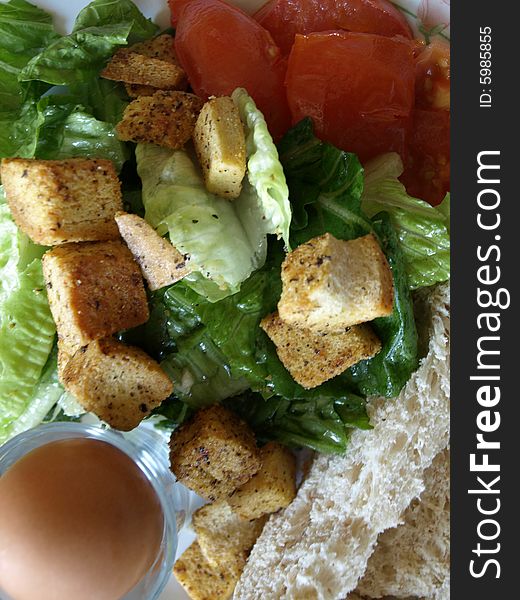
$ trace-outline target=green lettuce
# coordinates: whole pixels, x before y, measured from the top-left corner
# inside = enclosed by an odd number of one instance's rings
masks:
[[[264,217],[262,221],[266,233],[274,233],[283,238],[287,247],[289,246],[289,228],[291,220],[291,207],[289,201],[289,192],[282,166],[279,160],[277,149],[268,130],[264,116],[257,108],[253,100],[243,88],[238,88],[232,93],[232,98],[237,107],[246,132],[247,159],[247,177],[251,186],[256,192]],[[254,223],[258,229],[260,223]]]
[[[362,197],[362,208],[369,217],[383,210],[389,214],[393,226],[397,232],[401,246],[411,289],[429,286],[449,279],[450,275],[449,199],[449,195],[440,206],[436,208],[425,202],[408,195],[403,184],[398,179],[404,170],[399,154],[389,153],[372,160],[365,167],[365,185]]]
[[[21,84],[19,78],[20,73],[31,59],[59,37],[53,28],[51,16],[41,9],[23,0],[11,0],[0,5],[0,157],[33,157],[35,148],[38,129],[42,121],[34,102],[49,86],[39,83]]]

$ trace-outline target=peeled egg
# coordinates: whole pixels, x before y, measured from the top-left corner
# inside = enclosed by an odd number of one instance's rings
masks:
[[[151,568],[159,552],[163,533],[164,521],[159,498],[141,471],[126,454],[107,443],[90,439],[71,439],[48,443],[30,452],[8,469],[0,479],[0,588],[14,600],[117,600],[130,591]]]

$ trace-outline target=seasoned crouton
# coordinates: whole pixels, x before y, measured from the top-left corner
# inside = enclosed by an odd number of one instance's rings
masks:
[[[159,91],[151,96],[142,96],[131,102],[125,109],[122,120],[116,127],[117,134],[122,141],[146,142],[173,149],[182,148],[192,135],[196,120],[202,106],[202,102],[196,95],[175,91],[171,92]]]
[[[68,362],[63,371],[62,379],[65,388],[72,393],[85,410],[93,413],[114,428],[126,431],[134,428],[156,407],[171,394],[173,387],[171,381],[156,362],[140,349],[128,346],[110,338],[93,341],[85,347],[80,348]]]
[[[126,83],[125,88],[127,95],[131,98],[137,98],[141,96],[151,96],[159,90],[155,87],[138,84],[130,84]]]
[[[234,564],[237,570],[242,570],[252,547],[260,534],[266,521],[267,517],[251,520],[243,520],[232,511],[229,505],[224,499],[213,504],[207,504],[196,511],[192,517],[192,525],[197,536],[197,540],[202,552],[210,566],[218,568]]]
[[[258,472],[247,482],[235,491],[228,501],[231,508],[242,519],[257,519],[267,514],[275,512],[289,505],[296,495],[296,464],[294,456],[286,447],[274,442],[269,442],[259,450],[262,466]]]
[[[207,190],[229,200],[237,198],[240,194],[246,169],[246,150],[244,129],[236,106],[230,97],[211,98],[203,107],[196,122],[193,137],[195,148],[201,167]]]
[[[228,600],[232,595],[241,573],[230,568],[213,568],[206,560],[198,543],[194,541],[176,562],[174,566],[173,572],[178,581],[192,600]]]
[[[203,497],[211,501],[229,496],[234,490],[252,477],[261,466],[258,451],[253,433],[241,419],[230,411],[219,405],[215,405],[208,408],[199,410],[190,421],[173,433],[170,443],[170,453],[171,469],[180,481]]]
[[[275,344],[278,356],[295,381],[307,389],[313,388],[338,375],[361,360],[373,357],[381,348],[381,343],[371,328],[367,325],[354,326],[341,332],[317,333],[310,330],[303,330],[283,322],[277,312],[264,318],[260,324],[262,328]]]
[[[67,343],[66,339],[58,338],[57,343],[57,347],[58,351],[57,356],[57,368],[58,378],[61,383],[63,383],[63,373],[68,363],[74,355],[81,347],[80,345]]]
[[[46,253],[42,258],[43,269],[51,311],[56,324],[59,337],[70,346],[83,346],[92,341],[141,324],[147,321],[149,315],[146,295],[140,270],[131,253],[123,243],[118,241],[76,244],[68,244],[54,248]]]
[[[116,222],[122,237],[140,266],[143,275],[152,291],[172,284],[186,276],[190,271],[184,256],[175,249],[169,241],[159,236],[153,228],[143,219],[136,215],[122,212],[116,215]]]
[[[153,39],[127,48],[123,48],[117,51],[101,74],[103,78],[127,83],[148,86],[164,90],[173,90],[186,89],[187,83],[186,74],[178,63],[173,46],[174,42],[172,36],[165,34]]]
[[[393,280],[390,267],[375,237],[370,234],[351,241],[342,241],[327,233],[300,246],[288,254],[282,266],[282,293],[278,308],[281,319],[291,325],[314,330],[340,332],[353,325],[391,314],[393,307]]]
[[[35,243],[49,246],[70,242],[118,239],[119,233],[114,218],[116,212],[122,210],[122,199],[119,181],[112,162],[108,160],[95,159],[40,160],[15,158],[2,160],[1,175],[7,200],[15,222]]]

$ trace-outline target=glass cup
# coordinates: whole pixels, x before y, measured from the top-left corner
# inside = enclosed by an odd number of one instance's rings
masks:
[[[164,523],[162,539],[158,554],[152,566],[141,580],[122,600],[156,600],[170,578],[176,554],[178,538],[177,533],[187,522],[193,509],[194,498],[191,492],[176,481],[169,467],[168,449],[164,439],[152,429],[141,427],[127,433],[118,432],[99,425],[91,425],[80,423],[51,423],[42,425],[20,434],[0,447],[0,477],[12,465],[31,451],[39,447],[55,441],[71,439],[91,439],[108,443],[126,454],[142,472],[158,497],[163,511]],[[5,598],[0,590],[0,598]]]

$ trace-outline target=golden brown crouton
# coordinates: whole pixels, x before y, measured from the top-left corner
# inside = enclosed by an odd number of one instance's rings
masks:
[[[42,259],[43,269],[51,311],[57,327],[58,335],[70,346],[83,346],[92,341],[141,324],[147,321],[149,315],[146,295],[140,270],[131,253],[123,243],[118,241],[77,244],[68,244],[54,248],[46,253]]]
[[[152,143],[172,149],[182,148],[192,135],[196,120],[203,103],[196,95],[175,91],[159,91],[151,96],[142,96],[132,101],[125,109],[122,120],[116,127],[117,134],[121,140],[127,141]]]
[[[7,200],[15,222],[35,243],[49,246],[70,242],[119,239],[119,233],[113,217],[116,212],[122,210],[122,200],[119,180],[111,161],[99,159],[35,160],[34,159],[3,159],[1,167],[1,176]]]
[[[159,90],[155,87],[138,84],[130,84],[126,83],[125,88],[127,95],[131,98],[137,98],[141,96],[151,96]]]
[[[296,494],[296,464],[294,455],[285,447],[275,442],[270,442],[260,449],[260,455],[262,463],[261,469],[247,482],[235,491],[229,499],[229,504],[232,510],[240,517],[247,520],[256,519],[290,505]]]
[[[211,98],[203,107],[197,120],[193,135],[193,139],[196,151],[208,191],[228,199],[237,198],[240,194],[246,170],[246,149],[244,129],[239,114],[238,109],[230,97]]]
[[[63,373],[68,363],[77,351],[81,346],[77,344],[70,344],[63,338],[58,338],[57,343],[58,354],[57,355],[57,368],[58,378],[61,383],[63,383]]]
[[[305,330],[292,326],[281,320],[277,312],[266,317],[261,321],[260,325],[276,346],[278,356],[295,381],[307,389],[315,387],[340,374],[348,368],[361,360],[373,357],[381,348],[381,343],[371,328],[367,325],[354,326],[341,332],[317,333],[310,330]]]
[[[186,89],[187,79],[184,71],[179,65],[174,50],[172,36],[165,34],[128,48],[122,48],[115,53],[105,69],[101,72],[101,76],[107,79],[124,82],[130,84],[136,84],[153,87],[157,89],[170,90]]]
[[[251,520],[243,520],[232,511],[229,505],[224,499],[213,504],[207,504],[196,511],[192,517],[192,525],[197,536],[197,540],[203,554],[210,565],[215,568],[235,565],[235,569],[242,570],[252,547],[260,534],[266,521],[267,517]]]
[[[219,405],[214,405],[208,408],[199,410],[191,420],[173,433],[170,443],[170,458],[172,471],[182,483],[203,497],[211,501],[229,496],[234,490],[253,476],[260,467],[259,455],[254,436],[248,426],[235,414]]]
[[[174,248],[170,242],[158,235],[154,229],[143,219],[136,215],[122,212],[116,215],[116,222],[122,237],[140,266],[143,275],[151,290],[156,290],[179,281],[190,272],[184,256]]]
[[[194,542],[175,563],[173,571],[178,581],[192,600],[227,600],[231,597],[241,573],[230,568],[213,568],[206,560],[198,543]]]
[[[340,332],[353,325],[391,314],[393,307],[393,280],[390,267],[375,237],[371,234],[349,241],[342,241],[327,233],[303,244],[287,255],[282,267],[282,277],[283,289],[278,308],[281,319],[291,325],[316,331],[327,331]]]
[[[171,381],[156,362],[140,349],[128,346],[110,338],[93,341],[85,347],[80,348],[68,362],[63,371],[63,383],[65,388],[72,393],[85,410],[93,413],[114,428],[126,431],[134,428],[156,407],[171,394],[173,387]]]

